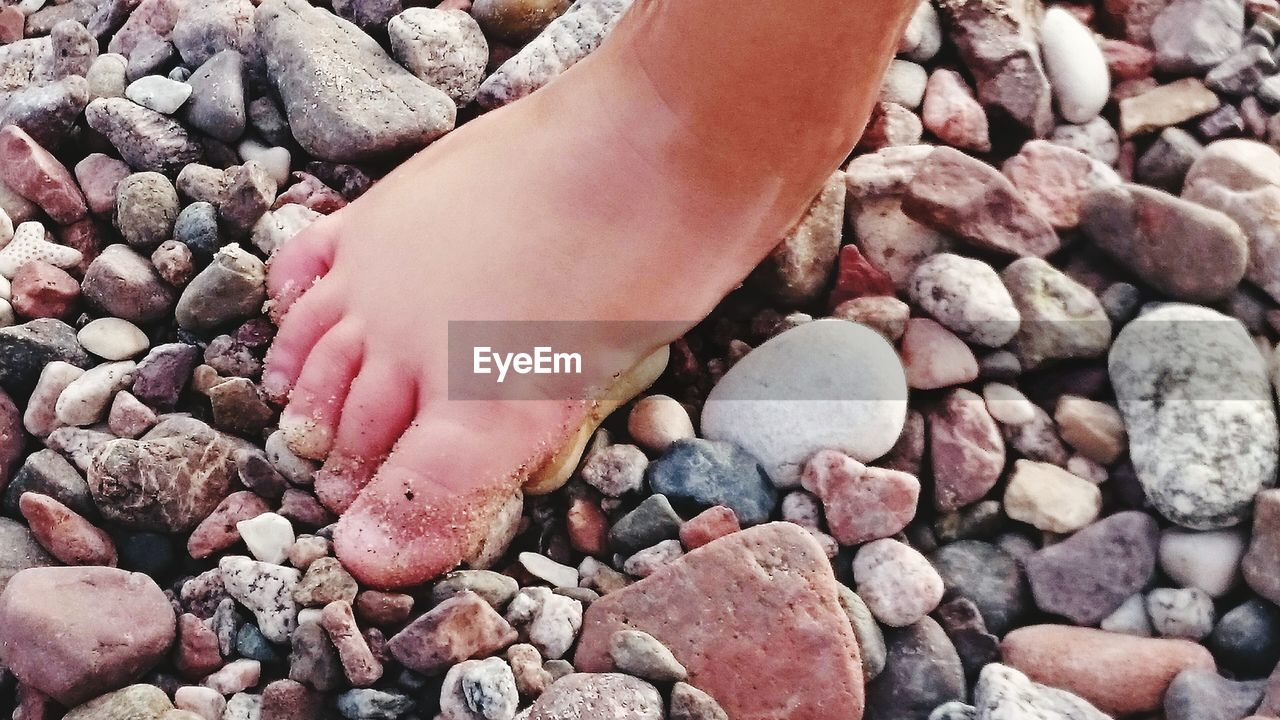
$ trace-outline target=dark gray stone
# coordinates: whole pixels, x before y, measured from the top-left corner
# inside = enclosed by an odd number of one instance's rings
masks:
[[[662,457],[648,465],[646,477],[653,491],[664,495],[676,505],[690,504],[699,509],[716,505],[725,505],[733,510],[744,527],[767,521],[778,503],[778,492],[754,457],[733,443],[697,439],[682,439],[673,443]]]
[[[1221,665],[1245,677],[1263,677],[1280,662],[1280,608],[1260,598],[1251,598],[1223,614],[1207,641],[1208,645]]]
[[[212,256],[221,246],[218,229],[216,207],[209,202],[197,201],[183,208],[176,220],[173,231],[175,239],[189,247],[193,253],[205,257]]]
[[[20,400],[26,398],[34,386],[44,366],[51,362],[60,360],[86,369],[92,365],[92,358],[79,344],[75,330],[60,320],[46,318],[33,320],[24,324],[0,328],[0,387]]]
[[[609,534],[610,544],[615,551],[624,555],[629,555],[637,551],[654,545],[661,541],[678,538],[681,519],[674,510],[670,502],[664,495],[655,494],[648,497],[634,509],[619,519],[612,527]]]
[[[934,708],[949,701],[965,699],[966,689],[963,669],[955,648],[941,627],[932,618],[926,617],[911,626],[886,630],[887,661],[885,668],[866,688],[865,720],[926,720]]]
[[[1139,159],[1135,167],[1135,177],[1141,182],[1164,190],[1171,193],[1180,193],[1188,170],[1195,161],[1204,151],[1203,146],[1189,133],[1179,128],[1171,127],[1163,130],[1158,138]]]
[[[185,110],[186,120],[194,127],[221,141],[230,143],[235,141],[243,135],[247,119],[244,79],[244,63],[241,54],[235,50],[225,50],[216,54],[195,70],[188,81],[192,88],[192,94]]]
[[[19,499],[24,492],[33,492],[49,496],[62,503],[82,516],[93,517],[97,514],[87,483],[78,470],[59,453],[47,449],[36,452],[26,459],[5,491],[3,502],[4,510],[13,517],[19,516]]]
[[[1016,559],[998,546],[977,540],[963,540],[944,545],[929,557],[942,579],[948,592],[972,600],[979,610],[988,630],[997,635],[1002,635],[1020,622],[1032,605],[1026,579]]]

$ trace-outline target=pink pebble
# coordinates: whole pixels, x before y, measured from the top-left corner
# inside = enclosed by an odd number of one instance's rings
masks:
[[[194,558],[199,559],[208,557],[231,546],[240,540],[240,534],[236,527],[238,522],[250,519],[269,511],[270,507],[260,496],[248,491],[239,491],[227,496],[208,517],[199,523],[190,536],[187,545],[188,553]]]
[[[76,277],[82,277],[90,264],[98,257],[106,243],[104,237],[103,231],[95,220],[88,218],[68,225],[53,227],[53,233],[58,243],[78,250],[81,254],[81,262],[68,270]]]
[[[573,497],[566,511],[566,527],[571,547],[576,551],[589,555],[600,557],[607,557],[609,552],[608,535],[609,526],[608,519],[598,503],[586,497]]]
[[[157,417],[155,412],[127,391],[120,391],[114,397],[108,416],[108,426],[112,433],[123,438],[138,438],[157,423]]]
[[[25,492],[19,499],[19,509],[28,522],[32,535],[50,554],[67,565],[82,565],[115,566],[117,559],[115,547],[109,535],[54,498],[39,493]]]
[[[92,153],[74,166],[75,176],[86,198],[89,209],[96,215],[109,217],[115,208],[116,190],[118,183],[133,172],[125,162],[100,153]]]
[[[925,129],[947,144],[957,148],[981,153],[991,151],[991,145],[988,119],[984,109],[963,77],[953,70],[938,69],[928,78],[922,109],[922,119]]]
[[[338,652],[347,679],[355,686],[362,687],[371,685],[381,677],[383,672],[383,665],[375,656],[365,638],[361,633],[356,623],[351,604],[344,600],[337,600],[326,605],[322,612],[321,623]]]
[[[682,524],[679,531],[680,540],[686,549],[691,551],[724,536],[739,531],[741,527],[735,512],[727,506],[719,505],[707,509],[688,521]]]
[[[175,692],[174,701],[176,708],[194,713],[206,720],[222,720],[226,705],[226,702],[222,695],[211,689],[200,686],[185,686],[180,688]]]
[[[0,132],[0,180],[21,196],[37,204],[58,224],[69,224],[85,218],[87,211],[85,199],[70,172],[52,155],[16,125],[7,125]]]
[[[902,340],[901,355],[909,388],[929,390],[964,384],[976,379],[979,373],[978,363],[972,351],[965,342],[932,319],[924,318],[913,318],[908,321]]]
[[[1034,140],[1025,144],[1019,153],[1005,162],[1001,170],[1025,198],[1029,207],[1044,217],[1058,230],[1073,229],[1079,225],[1081,209],[1088,194],[1100,181],[1095,176],[1095,161],[1077,150],[1043,140]]]
[[[15,311],[22,317],[30,319],[43,318],[65,318],[70,315],[79,296],[80,284],[65,271],[46,262],[33,261],[22,264],[13,277],[11,303]]]
[[[0,7],[0,46],[16,42],[22,39],[24,35],[25,17],[15,5]]]
[[[1114,80],[1128,80],[1150,76],[1155,64],[1155,53],[1149,49],[1136,44],[1120,40],[1105,39],[1100,43],[1109,72]]]
[[[829,531],[841,544],[851,545],[892,536],[906,527],[916,512],[920,486],[918,479],[908,473],[876,467],[869,467],[838,451],[825,450],[818,453],[806,464],[801,477],[801,485],[822,499]]]
[[[189,680],[197,680],[219,669],[223,663],[217,636],[211,628],[195,615],[186,612],[178,618],[178,637],[172,656],[179,674]]]
[[[289,204],[296,204],[326,215],[337,211],[347,204],[346,198],[314,176],[300,171],[295,171],[292,176],[298,181],[279,196],[272,206],[273,211]]]
[[[830,298],[830,307],[836,307],[848,300],[861,297],[876,296],[894,296],[895,290],[892,278],[883,270],[875,266],[859,250],[856,245],[849,244],[842,247],[839,255],[837,277]]]
[[[202,684],[217,691],[225,696],[241,692],[257,684],[261,677],[261,664],[259,660],[245,659],[240,659],[229,663],[220,669],[206,677]]]

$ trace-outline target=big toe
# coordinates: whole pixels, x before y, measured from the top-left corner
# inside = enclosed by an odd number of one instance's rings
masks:
[[[335,551],[346,568],[362,583],[379,588],[398,588],[422,583],[466,562],[473,562],[494,544],[506,544],[504,521],[518,515],[522,498],[515,464],[499,463],[488,466],[509,468],[492,474],[459,465],[456,448],[474,445],[474,436],[454,425],[421,422],[408,432],[374,478],[341,517],[334,536]]]

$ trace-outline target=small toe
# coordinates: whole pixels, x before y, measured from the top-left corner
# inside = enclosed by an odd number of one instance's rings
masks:
[[[417,410],[416,388],[411,375],[393,363],[366,357],[365,364],[353,382],[347,398],[329,457],[315,477],[315,491],[321,502],[332,511],[340,514],[348,508],[410,425]]]
[[[284,402],[297,380],[316,343],[341,319],[344,307],[336,287],[331,287],[321,282],[299,300],[279,325],[279,329],[274,338],[266,356],[262,386],[269,397],[277,402]]]
[[[332,445],[341,419],[345,402],[354,380],[360,371],[364,350],[363,330],[359,324],[348,320],[337,324],[317,342],[308,356],[280,419],[280,428],[291,450],[303,457],[321,461],[327,456]]]
[[[269,259],[268,289],[272,302],[272,314],[278,317],[284,315],[294,302],[318,280],[326,275],[332,266],[336,251],[338,233],[336,229],[336,221],[331,218],[325,218],[318,221],[279,248]]]

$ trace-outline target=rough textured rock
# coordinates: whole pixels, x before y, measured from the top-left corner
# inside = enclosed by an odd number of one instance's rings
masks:
[[[1163,706],[1167,720],[1236,720],[1249,714],[1257,708],[1263,697],[1266,682],[1261,680],[1247,681],[1232,681],[1209,669],[1191,668],[1180,673],[1170,685],[1165,695]]]
[[[0,660],[23,681],[67,706],[73,706],[137,678],[163,658],[174,638],[176,622],[171,605],[156,583],[145,575],[109,568],[38,568],[26,570],[12,578],[0,599]]]
[[[85,111],[86,120],[91,128],[106,137],[130,166],[136,170],[160,172],[171,177],[175,175],[187,164],[197,161],[202,155],[202,149],[179,122],[122,98],[100,98],[90,103]]]
[[[937,508],[944,511],[958,509],[981,499],[997,483],[1005,463],[1005,446],[998,427],[990,415],[981,396],[963,388],[948,393],[928,415],[930,456],[934,475],[934,503]]]
[[[1252,538],[1247,552],[1243,558],[1241,567],[1245,580],[1254,591],[1274,603],[1280,602],[1280,489],[1260,491],[1255,500],[1252,528]]]
[[[1110,720],[1110,716],[1103,713],[1079,697],[1065,691],[1032,682],[1027,676],[1017,670],[998,663],[992,663],[983,668],[975,689],[974,700],[978,720]]]
[[[840,248],[846,195],[844,172],[837,171],[830,176],[817,197],[804,216],[789,234],[770,254],[755,273],[757,281],[780,302],[789,306],[803,305],[815,299],[826,288]]]
[[[1021,316],[1018,332],[1010,343],[1010,348],[1018,357],[1023,371],[1032,371],[1055,361],[1100,357],[1110,346],[1112,325],[1095,293],[1040,258],[1023,258],[1007,266],[1001,273],[1001,278]]]
[[[270,78],[282,98],[294,138],[311,154],[324,159],[342,162],[419,149],[454,127],[456,109],[450,98],[396,64],[374,40],[350,23],[302,0],[270,0],[258,8],[256,20],[258,39]],[[366,82],[369,75],[380,78],[379,84]]]
[[[853,632],[837,599],[836,584],[826,557],[807,531],[788,523],[770,523],[727,536],[698,549],[627,588],[606,595],[588,607],[574,665],[584,672],[603,672],[612,666],[607,647],[614,631],[628,627],[645,631],[663,642],[689,672],[690,683],[712,695],[735,720],[815,717],[825,707],[839,707],[856,714],[862,706],[861,668]],[[802,681],[814,691],[797,697],[793,689]],[[764,632],[768,632],[771,652],[761,655]],[[722,632],[725,626],[739,629],[733,640]],[[773,569],[768,574],[758,572],[762,565]]]
[[[1149,500],[1168,520],[1193,529],[1214,529],[1235,525],[1248,515],[1250,502],[1259,491],[1275,484],[1280,436],[1264,362],[1240,322],[1200,306],[1169,304],[1150,310],[1122,329],[1112,348],[1107,368],[1125,420],[1133,464]]]
[[[539,697],[528,714],[526,720],[560,720],[574,717],[591,718],[626,718],[630,720],[660,720],[664,717],[662,697],[652,685],[631,676],[615,673],[572,673],[556,681]]]
[[[0,518],[0,593],[2,593],[12,577],[18,573],[29,568],[41,567],[54,564],[55,560],[42,548],[24,525],[8,518]]]
[[[472,16],[459,9],[410,8],[391,19],[387,27],[392,50],[398,60],[423,81],[445,92],[459,106],[465,106],[473,100],[483,80],[489,56],[489,45],[478,24]]]

